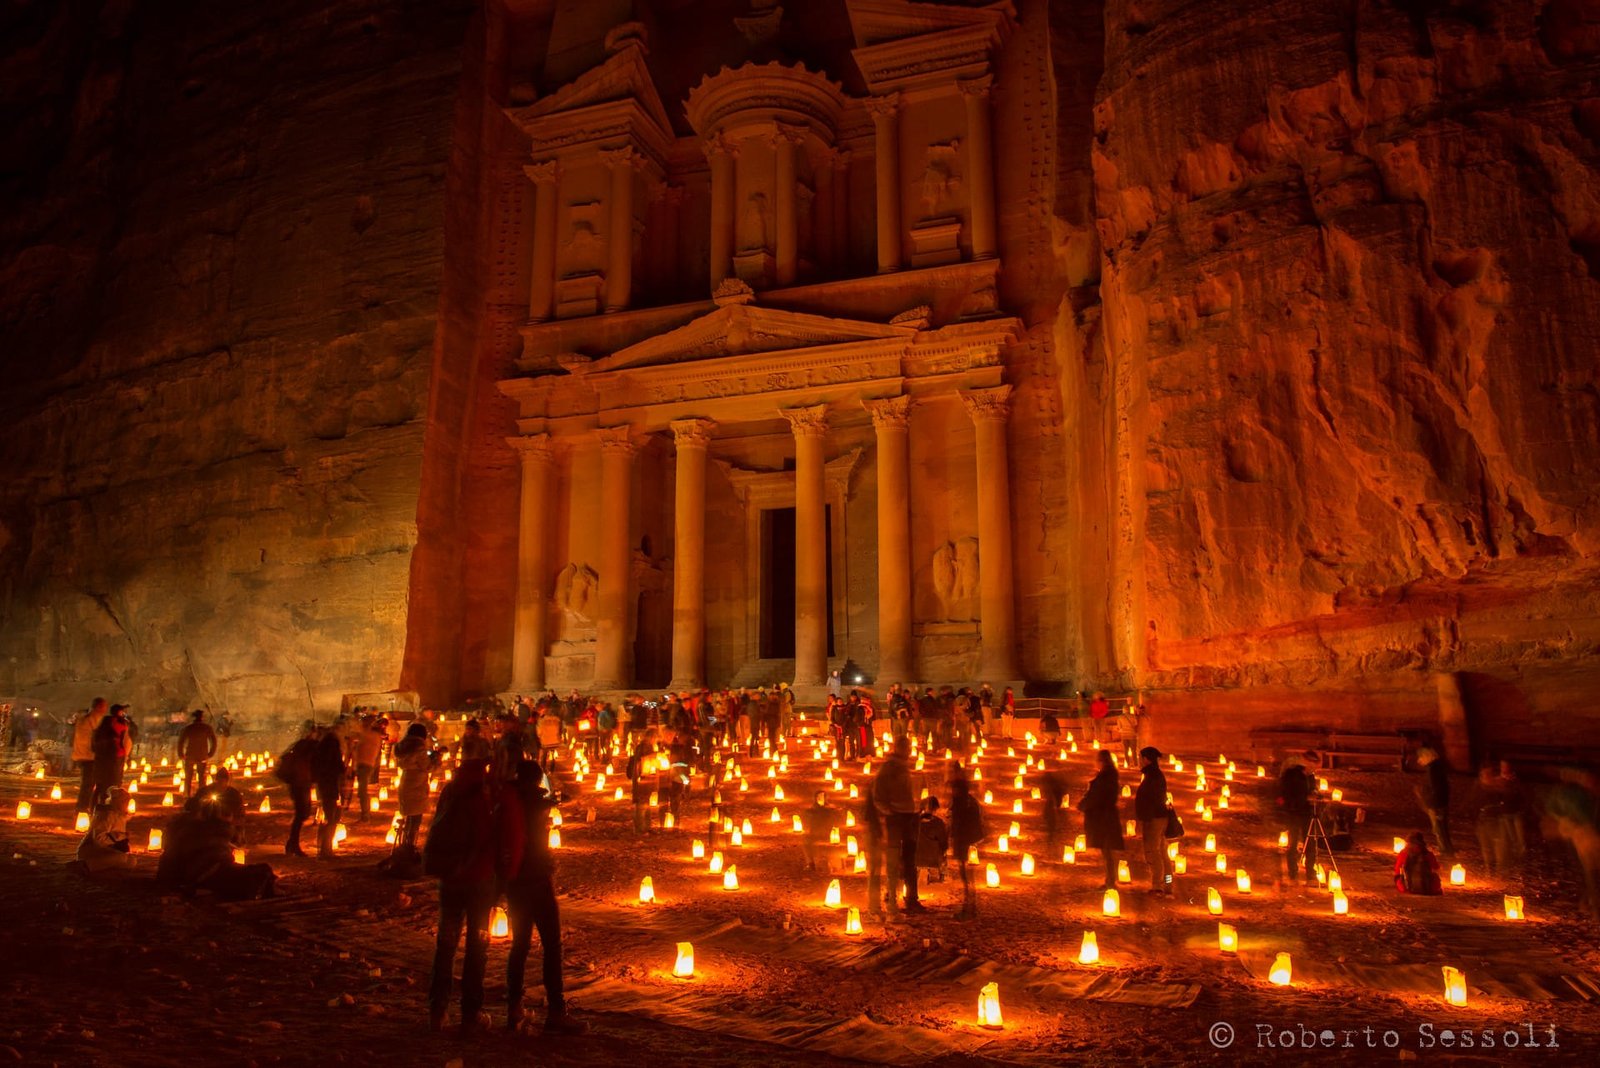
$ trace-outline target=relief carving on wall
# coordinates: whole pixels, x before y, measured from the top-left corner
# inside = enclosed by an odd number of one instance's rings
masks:
[[[598,214],[600,206],[598,202],[572,204],[570,211],[570,227],[567,239],[564,243],[563,276],[572,276],[596,271],[601,267],[602,246],[597,229]]]
[[[570,640],[579,636],[578,632],[592,632],[594,621],[592,612],[597,600],[599,579],[596,571],[587,564],[570,563],[558,574],[555,586],[555,601],[561,612],[560,638]]]
[[[740,251],[763,251],[770,247],[768,239],[768,225],[770,213],[766,195],[762,192],[754,192],[748,197],[742,216],[739,235],[739,243]]]
[[[933,587],[940,604],[943,621],[969,621],[977,618],[979,580],[978,559],[978,539],[972,535],[939,545],[933,553],[931,567]]]
[[[930,145],[925,152],[925,163],[921,184],[921,199],[924,219],[933,219],[958,214],[961,202],[962,180],[957,168],[960,139],[952,139],[951,141]]]

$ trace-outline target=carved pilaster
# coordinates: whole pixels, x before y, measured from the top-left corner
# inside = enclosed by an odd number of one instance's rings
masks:
[[[1007,423],[1010,414],[1012,386],[1007,384],[994,387],[961,391],[960,396],[969,416],[976,423]]]
[[[870,414],[876,429],[881,430],[908,430],[911,407],[911,398],[908,394],[884,399],[863,401],[864,406]]]
[[[598,441],[603,454],[624,455],[630,457],[639,451],[639,442],[630,424],[610,427],[603,427],[595,429],[595,436]]]
[[[670,427],[674,435],[675,444],[679,448],[699,448],[703,449],[708,447],[717,424],[714,420],[703,418],[690,418],[671,421]]]
[[[824,403],[811,406],[783,409],[779,411],[790,424],[792,433],[797,438],[824,438],[828,430],[826,414],[828,408]]]

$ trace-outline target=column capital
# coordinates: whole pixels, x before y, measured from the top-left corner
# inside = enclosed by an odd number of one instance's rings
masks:
[[[908,430],[911,405],[911,398],[908,394],[889,398],[863,401],[863,405],[870,413],[875,429],[879,431]]]
[[[970,98],[985,98],[993,88],[994,78],[992,74],[986,74],[979,77],[958,81],[957,85],[961,93]]]
[[[814,437],[819,438],[824,437],[828,429],[826,416],[827,408],[825,404],[785,409],[780,409],[781,414],[789,421],[793,435],[797,438]]]
[[[1013,387],[1008,384],[993,387],[960,391],[961,399],[974,423],[996,422],[1003,423],[1008,419],[1010,411],[1010,400]]]
[[[550,434],[509,436],[505,439],[508,445],[518,453],[521,463],[525,466],[550,463],[554,458],[554,445]]]
[[[708,160],[720,157],[738,158],[738,145],[723,133],[719,131],[703,138],[702,143],[702,148]]]
[[[717,424],[714,420],[706,418],[687,418],[672,421],[670,425],[677,448],[697,448],[704,449],[708,447]]]
[[[631,146],[621,146],[621,147],[599,150],[598,154],[602,161],[611,167],[623,166],[628,167],[642,167],[644,162],[643,156]]]
[[[523,166],[523,173],[536,185],[553,183],[558,179],[560,172],[559,163],[555,160],[547,160]]]
[[[847,170],[853,158],[852,150],[845,148],[835,148],[829,162],[834,169],[838,171]]]
[[[625,455],[631,457],[639,451],[639,444],[630,425],[625,424],[618,426],[597,428],[595,434],[603,453]]]
[[[801,126],[794,126],[780,122],[776,124],[775,142],[780,145],[785,143],[795,146],[803,144],[809,135],[809,130]]]
[[[867,97],[863,101],[864,108],[875,120],[893,118],[898,112],[901,105],[899,92],[892,92],[883,95]]]

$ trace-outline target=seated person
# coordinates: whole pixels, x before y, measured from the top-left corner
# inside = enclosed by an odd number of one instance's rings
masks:
[[[77,858],[91,874],[114,870],[126,870],[133,867],[135,862],[129,851],[127,806],[129,795],[123,788],[117,787],[109,792],[106,803],[95,807],[89,827],[77,849]]]
[[[916,861],[918,868],[929,869],[931,882],[936,872],[937,880],[942,882],[945,878],[945,862],[949,844],[949,835],[946,823],[937,813],[940,803],[936,797],[930,796],[923,800],[918,822],[918,835]]]
[[[1397,890],[1402,893],[1425,895],[1442,895],[1442,883],[1438,858],[1428,849],[1423,832],[1415,832],[1407,839],[1407,845],[1396,858],[1394,878]]]
[[[211,783],[193,796],[185,806],[186,811],[215,817],[223,820],[230,825],[230,841],[236,845],[244,844],[243,823],[245,810],[242,796],[238,790],[231,786],[229,771],[225,768],[218,768]]]
[[[203,806],[200,813],[181,812],[170,820],[166,829],[164,849],[157,868],[157,884],[190,897],[199,890],[207,890],[223,900],[234,901],[273,896],[274,873],[268,864],[236,864],[233,855],[230,824],[213,813],[209,806]]]

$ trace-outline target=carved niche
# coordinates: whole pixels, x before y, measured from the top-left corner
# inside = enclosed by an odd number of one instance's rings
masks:
[[[978,599],[979,581],[978,558],[979,546],[977,537],[967,536],[940,545],[935,549],[930,562],[932,585],[941,609],[941,621],[949,622],[970,621],[978,618]]]
[[[560,610],[559,627],[559,639],[569,641],[575,641],[593,637],[594,629],[593,609],[597,599],[599,578],[597,572],[587,564],[570,563],[558,574],[554,591],[556,607]]]

